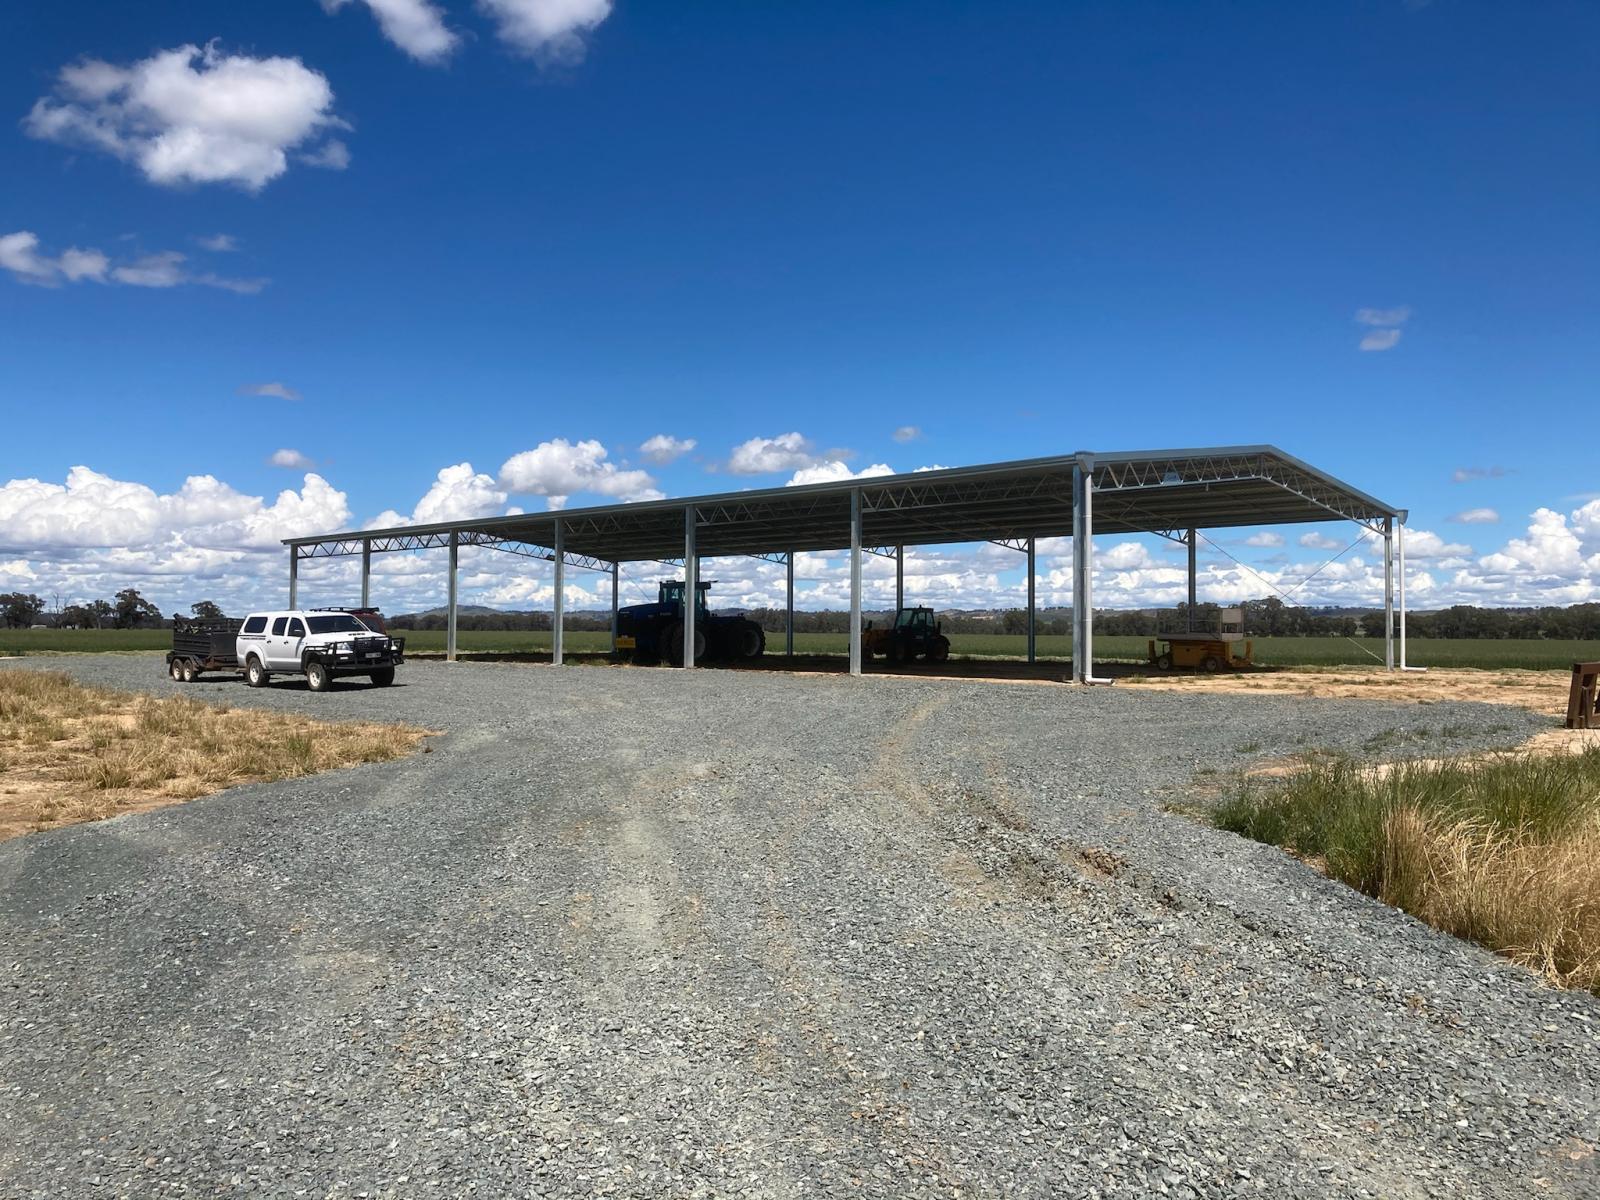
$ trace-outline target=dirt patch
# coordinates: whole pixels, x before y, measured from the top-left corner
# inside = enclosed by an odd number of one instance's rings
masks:
[[[59,826],[149,810],[211,794],[237,784],[291,778],[340,767],[398,758],[415,750],[430,733],[423,729],[366,722],[323,722],[292,714],[206,705],[184,697],[165,699],[84,686],[57,672],[0,671],[0,840]]]
[[[1571,672],[1559,671],[1437,668],[1426,671],[1391,672],[1377,666],[1368,668],[1269,670],[1211,675],[1127,675],[1118,684],[1189,692],[1231,694],[1290,694],[1319,698],[1366,699],[1405,703],[1464,701],[1513,705],[1548,715],[1565,714]]]

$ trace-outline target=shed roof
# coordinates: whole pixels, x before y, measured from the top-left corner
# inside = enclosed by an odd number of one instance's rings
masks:
[[[1188,529],[1300,523],[1345,519],[1371,524],[1403,512],[1270,445],[1074,454],[812,484],[284,539],[303,558],[406,549],[445,545],[453,533],[461,544],[553,547],[559,522],[566,556],[603,563],[681,558],[684,550],[686,509],[696,510],[697,553],[704,557],[838,549],[849,544],[851,493],[861,495],[863,539],[871,546],[888,546],[980,541],[1007,542],[1070,535],[1073,523],[1074,470],[1082,470],[1094,479],[1093,526],[1096,533],[1173,533]]]

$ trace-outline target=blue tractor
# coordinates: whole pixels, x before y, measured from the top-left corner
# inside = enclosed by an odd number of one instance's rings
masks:
[[[683,617],[685,582],[678,580],[659,581],[657,602],[621,607],[617,614],[617,652],[620,657],[642,663],[665,662],[677,664],[683,661],[685,631]],[[765,635],[760,625],[742,614],[718,614],[707,610],[707,594],[713,580],[697,584],[694,632],[695,659],[754,659],[765,651]]]

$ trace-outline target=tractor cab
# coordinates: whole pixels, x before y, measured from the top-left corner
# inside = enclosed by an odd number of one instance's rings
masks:
[[[673,606],[681,612],[686,584],[681,580],[659,581],[658,588],[658,604],[665,606]],[[714,581],[699,581],[697,586],[696,616],[702,616],[708,612],[707,595]]]
[[[897,614],[894,626],[896,630],[906,631],[914,636],[926,636],[939,632],[939,623],[935,620],[934,611],[928,607],[900,608]]]

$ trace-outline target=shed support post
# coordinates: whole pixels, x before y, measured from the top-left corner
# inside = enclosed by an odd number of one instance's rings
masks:
[[[900,609],[904,607],[904,545],[896,546],[896,612],[897,616]]]
[[[1187,602],[1188,607],[1186,627],[1189,632],[1194,632],[1196,623],[1197,585],[1197,530],[1190,528],[1187,533],[1187,581],[1188,585]]]
[[[1092,465],[1083,473],[1083,491],[1082,584],[1081,593],[1083,601],[1082,634],[1083,666],[1080,678],[1083,683],[1093,682],[1093,601],[1092,594],[1093,572],[1093,470]]]
[[[614,655],[617,651],[619,595],[619,563],[613,562],[611,568],[611,609],[610,632],[610,652]]]
[[[861,495],[859,487],[850,492],[850,607],[849,630],[849,673],[853,676],[861,675],[862,623],[862,532]]]
[[[1086,464],[1082,460],[1074,467],[1073,590],[1073,677],[1080,683],[1092,682],[1092,632],[1093,618],[1092,579],[1093,533],[1092,500],[1093,492],[1092,461]]]
[[[364,538],[362,544],[361,579],[361,607],[366,608],[370,606],[370,592],[371,558],[372,551],[370,538]]]
[[[1027,596],[1027,621],[1026,625],[1027,645],[1027,661],[1033,664],[1036,660],[1036,549],[1035,538],[1030,536],[1027,540],[1026,548]]]
[[[457,661],[457,629],[459,536],[456,531],[451,531],[448,540],[448,572],[446,646],[446,660],[452,662]]]
[[[1408,671],[1406,637],[1406,576],[1405,553],[1405,527],[1408,514],[1403,512],[1395,530],[1398,561],[1399,659],[1399,666],[1402,671]]]
[[[684,637],[682,666],[692,669],[695,665],[696,612],[698,601],[698,561],[696,544],[697,524],[697,511],[692,505],[685,509],[685,553],[684,557],[685,581],[682,624]]]
[[[552,665],[562,665],[564,657],[564,536],[563,522],[559,517],[554,520],[554,596],[552,628]]]
[[[1083,483],[1081,466],[1075,463],[1073,471],[1072,516],[1072,552],[1073,562],[1071,592],[1072,607],[1071,630],[1071,676],[1073,680],[1080,680],[1083,674],[1082,617],[1083,596],[1082,591],[1084,523],[1083,518]]]
[[[298,569],[299,547],[292,544],[289,548],[289,608],[293,610],[298,608]]]
[[[786,555],[786,608],[785,631],[785,652],[787,657],[792,658],[794,653],[794,609],[795,567],[794,552],[791,548]]]
[[[1383,529],[1384,545],[1384,601],[1385,623],[1384,632],[1386,669],[1393,670],[1395,666],[1394,623],[1395,596],[1394,591],[1394,558],[1393,517],[1385,517]]]

